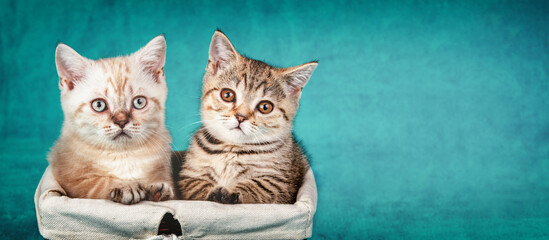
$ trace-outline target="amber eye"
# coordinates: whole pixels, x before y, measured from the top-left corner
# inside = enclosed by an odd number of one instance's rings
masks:
[[[220,93],[220,97],[226,102],[232,102],[236,101],[235,94],[233,90],[225,88],[226,89],[222,89]]]
[[[266,114],[272,112],[274,105],[269,101],[261,101],[257,106],[258,109],[261,113]]]
[[[103,99],[96,99],[91,102],[91,106],[93,110],[100,113],[101,112],[105,112],[103,111],[107,110],[107,104],[105,100]]]

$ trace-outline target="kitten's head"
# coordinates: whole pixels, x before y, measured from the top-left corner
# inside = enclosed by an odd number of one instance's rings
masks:
[[[58,44],[56,51],[56,64],[59,77],[59,86],[61,90],[61,101],[65,119],[63,126],[63,133],[100,147],[113,148],[123,148],[134,145],[145,144],[150,137],[159,134],[165,135],[164,113],[167,90],[163,68],[165,60],[166,48],[165,38],[161,35],[153,39],[144,47],[131,55],[97,60],[91,60],[81,56],[70,47],[62,43]]]
[[[209,52],[209,59],[204,78],[201,112],[203,124],[209,132],[222,140],[234,143],[257,143],[277,140],[291,135],[292,123],[298,108],[302,90],[316,67],[316,62],[307,63],[296,67],[284,68],[277,68],[270,66],[263,62],[241,56],[222,32],[216,30],[212,39]]]

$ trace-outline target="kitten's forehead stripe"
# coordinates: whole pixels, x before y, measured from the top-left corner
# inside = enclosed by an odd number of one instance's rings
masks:
[[[286,96],[285,92],[283,88],[278,82],[275,82],[269,85],[264,88],[263,94],[266,95],[267,92],[271,92],[273,96],[274,96],[279,100],[286,98]]]
[[[107,81],[112,87],[114,91],[118,97],[122,97],[127,84],[129,80],[130,69],[127,58],[109,58],[103,59],[97,61],[104,72],[108,72],[113,74],[107,78]]]
[[[240,85],[241,79],[239,78],[234,78],[233,81],[237,83],[236,84],[235,88],[238,89],[239,83]]]
[[[237,89],[242,82],[244,91],[249,93],[259,91],[263,88],[262,97],[265,97],[269,92],[278,100],[286,98],[286,95],[283,86],[280,82],[281,78],[277,78],[277,69],[261,61],[247,58],[243,58],[239,63],[236,68],[225,73],[219,80],[223,82],[232,82]]]
[[[258,85],[257,86],[255,89],[256,92],[262,85],[266,84],[266,80],[264,80]]]
[[[117,91],[116,86],[113,82],[112,77],[109,76],[107,79],[108,84],[113,88],[115,92]]]
[[[122,96],[128,80],[128,77],[126,76],[125,76],[120,79],[123,79],[122,86],[120,89],[119,93],[118,91],[119,96]]]

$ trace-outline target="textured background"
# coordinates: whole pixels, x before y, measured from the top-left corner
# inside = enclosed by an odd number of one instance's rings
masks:
[[[0,0],[0,100],[2,104],[0,126],[0,238],[23,236],[39,238],[33,203],[33,192],[47,164],[45,156],[60,132],[62,119],[54,60],[54,49],[58,41],[63,41],[85,56],[94,59],[132,53],[160,33],[165,33],[168,43],[166,72],[169,89],[167,108],[167,124],[173,135],[175,149],[185,149],[192,133],[197,127],[201,79],[207,60],[209,41],[217,26],[226,33],[240,52],[278,66],[291,66],[318,59],[320,64],[303,93],[300,111],[295,123],[295,132],[311,154],[319,191],[319,201],[313,239],[369,238],[378,239],[548,239],[549,233],[549,2],[521,1],[280,1],[189,2],[185,1],[10,1]]]

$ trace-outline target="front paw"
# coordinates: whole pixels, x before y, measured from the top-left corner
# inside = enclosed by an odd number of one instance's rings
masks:
[[[240,194],[237,192],[235,193],[231,193],[226,189],[222,187],[217,187],[210,192],[207,198],[208,201],[212,201],[220,203],[229,204],[236,204],[241,203]]]
[[[148,186],[147,189],[148,196],[148,200],[153,201],[163,201],[173,199],[174,195],[174,191],[171,185],[167,183],[155,183]]]
[[[112,189],[109,196],[112,201],[124,204],[133,204],[137,203],[146,198],[146,192],[142,185],[138,183],[130,183],[132,184],[122,185]]]

